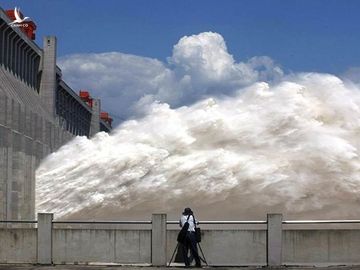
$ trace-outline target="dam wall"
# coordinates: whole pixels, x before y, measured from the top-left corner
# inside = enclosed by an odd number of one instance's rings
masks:
[[[153,214],[152,221],[63,221],[53,220],[53,214],[38,214],[38,221],[23,221],[32,224],[32,228],[27,224],[13,222],[6,227],[0,228],[0,263],[76,264],[100,263],[105,264],[134,264],[163,266],[168,264],[174,254],[172,263],[181,263],[181,254],[174,252],[177,245],[176,239],[179,229],[175,229],[176,222],[166,220],[166,214]],[[248,228],[224,228],[224,224],[231,225],[235,222],[213,222],[212,228],[202,229],[202,235],[201,248],[209,265],[214,266],[271,266],[294,265],[317,266],[346,265],[360,265],[360,229],[330,228],[307,229],[305,224],[291,229],[278,227],[269,214],[267,221],[256,222],[246,221],[238,222]],[[271,260],[276,254],[280,255],[275,262]],[[276,240],[270,240],[275,236],[281,236]],[[200,227],[206,226],[200,221]],[[279,239],[280,246],[275,245]],[[278,229],[270,228],[275,225]]]
[[[62,79],[61,69],[56,65],[57,37],[46,36],[43,40],[43,48],[41,48],[18,27],[10,27],[11,20],[5,11],[0,8],[0,220],[34,219],[35,215],[35,171],[42,159],[77,135],[90,137],[101,130],[109,132],[111,127],[109,123],[100,118],[101,106],[92,107],[78,96]],[[95,99],[94,103],[101,103]]]

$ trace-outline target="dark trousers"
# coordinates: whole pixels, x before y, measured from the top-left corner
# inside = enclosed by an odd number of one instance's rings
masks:
[[[185,243],[182,245],[183,249],[183,254],[184,258],[185,266],[190,266],[190,261],[188,256],[188,252],[190,248],[191,256],[195,259],[196,265],[197,266],[201,266],[200,258],[199,257],[197,248],[197,244],[195,236],[195,232],[187,232],[186,238],[185,239]]]

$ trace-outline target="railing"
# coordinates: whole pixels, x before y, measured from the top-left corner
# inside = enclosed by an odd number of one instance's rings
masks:
[[[64,221],[59,220],[55,220],[51,222],[55,224],[112,224],[125,224],[123,225],[129,224],[133,224],[131,225],[137,224],[141,225],[142,224],[152,224],[152,221],[104,221],[78,220],[67,220],[69,221],[64,220]]]
[[[267,224],[267,221],[199,221],[198,224],[215,225],[232,225],[232,224],[236,225],[240,225],[245,224],[243,225],[260,224]],[[179,224],[179,221],[167,221],[167,224]]]
[[[289,220],[281,222],[284,224],[342,224],[346,223],[349,224],[353,224],[360,223],[360,220]]]
[[[38,223],[38,221],[36,220],[0,220],[0,223]]]
[[[130,225],[137,224],[141,225],[146,224],[151,225],[153,221],[149,220],[53,220],[52,223],[55,224],[115,224]],[[360,219],[345,219],[323,220],[283,220],[281,224],[360,224]],[[209,220],[205,220],[203,221],[199,221],[198,224],[213,225],[246,225],[259,224],[266,225],[268,221],[264,220],[215,220],[217,221]],[[38,223],[38,220],[0,220],[0,223]],[[179,221],[170,220],[165,223],[173,226],[173,224],[178,225]]]
[[[102,220],[98,221],[90,220],[55,220],[51,223],[58,224],[121,224],[125,225],[130,224],[140,224],[138,225],[148,224],[148,225],[152,224],[152,221],[112,221]],[[284,220],[281,224],[360,224],[360,220]],[[266,225],[267,221],[262,220],[258,221],[250,220],[252,221],[199,221],[198,224],[213,225],[244,225],[259,224]],[[0,220],[0,223],[30,223],[35,224],[39,222],[36,220]],[[175,225],[179,224],[179,221],[167,221],[166,223],[170,225],[176,224]]]
[[[150,225],[152,222],[151,220],[147,221],[141,220],[143,221],[116,221],[110,220],[112,221],[102,220],[97,221],[95,220],[53,220],[52,223],[57,224],[125,224],[123,225],[130,224],[137,224],[141,225],[146,224]],[[284,220],[281,224],[360,224],[360,220]],[[258,221],[250,220],[248,221],[199,221],[198,224],[213,225],[240,225],[263,224],[263,225],[267,224],[267,221],[261,220]],[[34,224],[39,222],[36,220],[0,220],[0,223],[30,223]],[[167,221],[166,223],[170,225],[175,224],[179,224],[179,221]]]

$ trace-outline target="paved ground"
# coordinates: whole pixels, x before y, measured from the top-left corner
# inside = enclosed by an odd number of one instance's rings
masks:
[[[0,270],[23,270],[27,269],[32,270],[183,270],[188,268],[180,267],[159,267],[141,266],[143,267],[135,266],[127,266],[109,265],[105,266],[97,265],[66,265],[44,266],[25,264],[18,265],[12,264],[0,264]],[[248,267],[203,267],[203,269],[214,270],[278,270],[339,270],[360,270],[360,266],[341,266],[319,267],[304,267],[300,266],[294,267],[282,267],[278,268],[260,267],[256,267],[250,266]],[[200,268],[191,268],[194,270]]]

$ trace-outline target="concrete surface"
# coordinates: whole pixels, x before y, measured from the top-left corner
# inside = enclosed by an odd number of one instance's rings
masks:
[[[282,265],[282,214],[268,214],[267,217],[267,265],[272,266],[278,266]]]
[[[0,265],[0,270],[22,270],[26,269],[33,270],[164,270],[169,269],[174,270],[178,270],[189,269],[184,267],[166,267],[132,266],[126,266],[124,265],[120,266],[112,265],[108,266],[94,265],[60,265],[50,266],[28,265]],[[343,266],[321,267],[308,267],[299,266],[295,267],[203,267],[203,269],[224,270],[254,270],[258,269],[269,270],[306,270],[314,270],[318,269],[325,270],[360,270],[360,266]],[[200,269],[198,268],[190,268],[193,269]]]
[[[128,263],[151,263],[151,230],[127,230],[105,229],[53,229],[53,262],[61,264],[68,263],[77,263],[96,262],[111,263],[115,262]]]
[[[37,244],[37,262],[43,264],[51,264],[52,262],[52,251],[53,247],[52,240],[52,235],[53,231],[52,228],[53,214],[45,213],[38,213]]]
[[[282,264],[295,264],[299,265],[313,264],[315,263],[320,264],[324,263],[341,265],[350,264],[360,264],[360,230],[356,230],[350,229],[346,230],[336,229],[332,229],[328,230],[285,230],[282,232],[283,236],[283,241],[282,245],[283,253]]]
[[[166,242],[167,234],[167,225],[166,223],[167,219],[167,215],[165,214],[153,214],[152,217],[152,227],[151,238],[152,236],[151,245],[151,261],[154,266],[157,266],[166,265],[166,251],[167,240]]]
[[[230,229],[226,230],[202,230],[202,241],[200,244],[207,260],[209,264],[214,265],[266,265],[266,230],[247,230]],[[177,244],[176,238],[179,230],[168,230],[167,233],[167,258],[170,259]]]
[[[40,95],[44,108],[49,112],[52,117],[56,117],[56,90],[57,86],[56,75],[57,71],[56,66],[57,42],[56,37],[50,36],[46,36],[43,40],[42,65],[43,68],[42,71],[40,87]]]
[[[37,254],[36,250],[37,240],[37,234],[36,229],[0,229],[0,263],[37,263]]]
[[[91,117],[90,126],[90,137],[94,136],[94,135],[100,131],[100,119],[101,107],[101,103],[100,99],[94,99],[93,101],[93,105]]]

